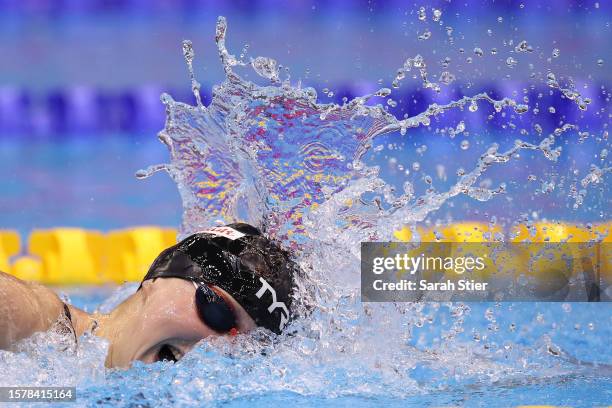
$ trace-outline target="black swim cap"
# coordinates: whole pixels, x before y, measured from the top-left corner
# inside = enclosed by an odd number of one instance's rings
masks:
[[[277,333],[281,332],[290,319],[291,296],[298,267],[290,258],[289,254],[275,242],[263,236],[257,228],[243,223],[235,223],[220,227],[215,227],[193,234],[177,244],[165,250],[155,259],[143,281],[163,277],[176,277],[202,284],[216,285],[230,294],[242,306],[258,325]]]

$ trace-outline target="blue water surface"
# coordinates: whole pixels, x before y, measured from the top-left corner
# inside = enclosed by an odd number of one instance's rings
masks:
[[[578,359],[570,366],[572,373],[544,375],[540,373],[519,378],[502,377],[492,383],[461,379],[440,381],[437,377],[441,373],[419,366],[411,368],[410,379],[423,384],[438,384],[439,390],[429,390],[425,392],[407,392],[403,395],[372,393],[342,388],[348,374],[338,367],[322,367],[313,361],[311,370],[329,370],[329,377],[321,389],[329,392],[304,393],[278,390],[272,387],[266,392],[268,380],[272,385],[276,378],[271,372],[269,378],[261,378],[261,387],[250,392],[237,393],[233,387],[242,381],[232,376],[238,366],[248,367],[248,362],[214,353],[210,355],[197,350],[195,359],[186,359],[174,364],[136,365],[128,370],[110,370],[103,381],[94,381],[78,390],[81,406],[186,406],[203,404],[207,406],[258,407],[280,406],[309,407],[313,406],[368,407],[390,406],[395,407],[447,406],[504,407],[524,405],[547,405],[581,407],[606,406],[612,402],[612,355],[609,343],[612,333],[612,304],[566,303],[468,303],[463,324],[457,338],[467,344],[473,341],[475,333],[481,333],[482,342],[500,348],[516,345],[535,351],[544,347],[543,339],[550,338],[556,349]],[[454,324],[453,318],[440,309],[436,314],[435,324],[416,329],[407,341],[420,350],[444,350],[442,333]],[[67,295],[74,305],[92,311],[115,291],[115,286],[99,287],[66,288],[59,291]],[[211,401],[208,394],[194,395],[193,381],[211,382],[216,387],[227,387],[227,395]],[[219,359],[227,368],[228,378],[211,376],[207,366],[198,366],[198,362],[207,362],[206,358]],[[287,360],[288,367],[280,367],[308,381],[309,369],[289,366],[294,362]],[[377,353],[377,341],[389,335],[402,334],[391,331],[372,338],[372,353]],[[360,365],[359,355],[345,355],[348,364]],[[461,347],[454,347],[445,351],[449,353],[462,353]],[[503,358],[518,359],[522,356],[508,352]],[[364,372],[363,383],[377,379]]]

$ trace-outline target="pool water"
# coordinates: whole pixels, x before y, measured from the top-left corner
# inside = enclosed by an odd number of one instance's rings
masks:
[[[155,177],[143,182],[136,179],[133,174],[141,167],[167,157],[164,148],[154,137],[143,138],[136,135],[111,134],[98,137],[89,137],[82,135],[54,140],[20,138],[16,140],[0,139],[0,170],[5,176],[0,181],[3,198],[0,203],[0,224],[2,228],[19,230],[24,241],[31,230],[39,228],[51,228],[61,226],[105,230],[142,225],[159,225],[176,227],[180,221],[181,203],[174,184],[168,177]]]
[[[242,406],[257,407],[287,405],[302,407],[315,405],[354,406],[460,406],[504,407],[523,405],[548,405],[582,407],[605,406],[612,402],[612,358],[608,340],[612,334],[612,306],[608,304],[564,303],[503,303],[435,304],[363,305],[356,299],[343,298],[332,320],[336,332],[317,329],[331,317],[318,312],[293,324],[298,333],[259,344],[245,335],[232,344],[224,340],[204,340],[178,363],[135,364],[129,370],[105,369],[102,365],[106,349],[104,341],[83,336],[76,356],[53,348],[54,339],[45,334],[18,354],[0,352],[2,367],[0,385],[76,385],[78,406]],[[59,291],[78,307],[108,311],[136,289],[137,283],[120,287],[74,288]]]

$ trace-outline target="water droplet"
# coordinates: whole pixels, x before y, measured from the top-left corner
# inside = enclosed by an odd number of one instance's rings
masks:
[[[462,150],[465,150],[469,149],[470,145],[469,141],[467,140],[463,140],[460,145],[460,146]]]
[[[499,16],[497,19],[498,23],[502,23],[503,21],[503,17]]]
[[[455,80],[455,76],[449,72],[447,71],[443,71],[445,72],[442,72],[439,78],[439,81],[442,83],[447,85],[451,83]]]
[[[514,107],[514,111],[519,114],[522,114],[528,111],[529,108],[528,105],[522,104],[518,104]]]
[[[386,97],[392,92],[391,89],[387,88],[381,88],[373,95],[381,97]]]
[[[478,47],[475,47],[473,51],[476,56],[482,57],[484,53],[482,49]]]
[[[476,102],[477,101],[472,101],[469,106],[469,108],[468,108],[470,112],[476,112],[478,110],[478,106]]]
[[[422,41],[427,40],[431,37],[431,31],[427,30],[425,30],[422,34],[418,36],[418,39]]]
[[[511,68],[513,68],[517,63],[517,61],[512,57],[508,57],[506,60],[506,65]]]
[[[602,59],[598,59],[597,61],[597,65],[599,66],[603,66],[604,62],[604,60]]]
[[[518,52],[531,52],[534,50],[528,45],[527,41],[524,40],[520,42],[519,43],[515,48],[515,51]]]
[[[251,61],[251,65],[257,74],[274,82],[279,82],[279,68],[277,64],[276,60],[266,57],[257,57]]]
[[[554,114],[556,111],[556,109],[552,106],[551,105],[548,109],[549,113]]]
[[[419,162],[413,162],[412,165],[412,169],[415,171],[419,171],[421,166]]]
[[[421,21],[425,21],[426,19],[426,12],[425,7],[420,7],[418,11],[418,19]]]
[[[440,20],[442,13],[442,11],[438,9],[433,9],[433,21],[437,21],[436,22]]]
[[[604,148],[600,153],[600,159],[602,159],[602,160],[607,158],[608,156],[608,152],[609,154],[608,150]]]
[[[494,55],[498,54],[497,53],[497,49],[496,48],[492,48],[491,50],[491,54]]]
[[[560,55],[560,50],[558,48],[554,48],[552,51],[552,54],[553,58],[558,58]]]

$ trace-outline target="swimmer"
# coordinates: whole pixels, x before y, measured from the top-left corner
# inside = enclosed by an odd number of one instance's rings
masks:
[[[87,331],[109,340],[109,348],[105,363],[107,367],[128,367],[132,361],[138,360],[149,363],[163,360],[178,361],[202,339],[212,336],[231,336],[249,331],[257,327],[263,327],[280,334],[291,318],[290,308],[297,266],[278,244],[264,237],[256,227],[242,223],[235,223],[191,235],[179,243],[163,251],[154,261],[137,291],[108,314],[95,313],[91,314],[62,302],[55,292],[37,283],[25,282],[0,271],[0,349],[11,350],[16,342],[38,332],[60,327],[70,332],[76,343],[79,336]]]

